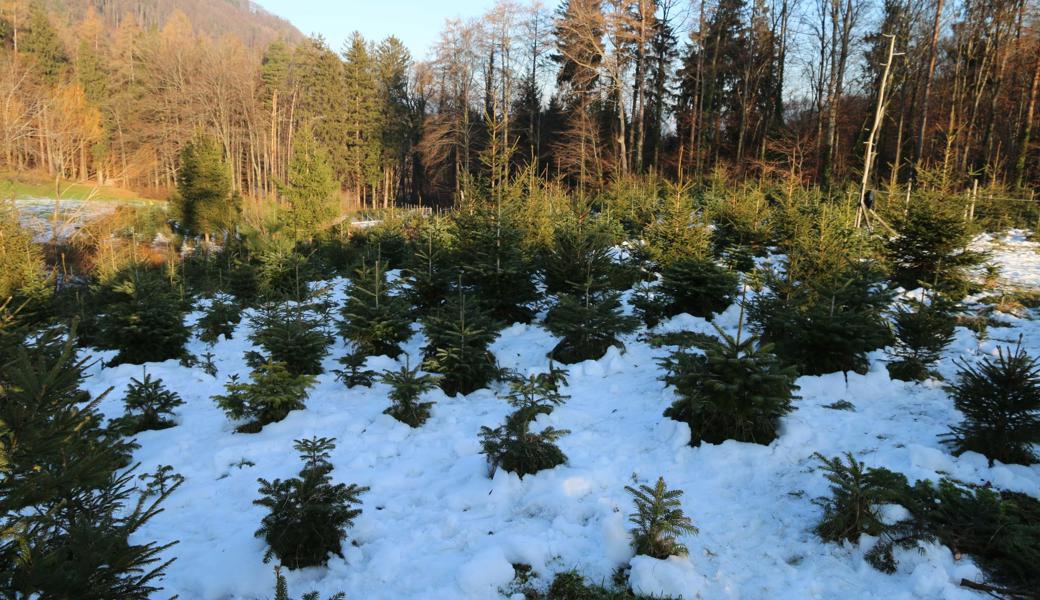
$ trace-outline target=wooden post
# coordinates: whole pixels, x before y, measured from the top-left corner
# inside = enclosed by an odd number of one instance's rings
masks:
[[[969,193],[968,203],[965,207],[964,212],[964,218],[966,222],[971,222],[973,219],[974,210],[978,186],[978,180],[974,179],[971,191]]]
[[[891,65],[894,56],[895,36],[891,35],[885,35],[889,40],[887,56],[879,89],[877,103],[874,118],[866,144],[866,149],[856,222],[858,228],[865,218],[869,227],[869,216],[865,201],[868,184],[874,156],[875,141],[883,120],[885,107],[885,94]]]

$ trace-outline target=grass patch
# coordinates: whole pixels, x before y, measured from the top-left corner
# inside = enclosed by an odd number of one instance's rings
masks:
[[[162,202],[147,198],[136,192],[113,186],[99,186],[95,184],[63,181],[56,183],[43,177],[20,173],[16,175],[9,174],[0,174],[0,199],[8,200],[13,199],[58,198],[70,200],[89,200],[152,204]]]

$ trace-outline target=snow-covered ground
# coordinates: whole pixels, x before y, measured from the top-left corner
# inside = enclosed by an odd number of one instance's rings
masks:
[[[662,384],[656,360],[665,353],[631,336],[624,340],[628,350],[569,368],[569,401],[542,422],[572,431],[558,442],[569,463],[524,479],[500,471],[490,480],[477,438],[481,425],[498,426],[511,408],[490,389],[451,399],[436,391],[427,398],[436,402],[429,422],[415,430],[385,415],[387,386],[347,389],[330,373],[346,350],[341,341],[334,346],[304,409],[254,435],[239,434],[211,399],[233,372],[247,378],[248,320],[234,334],[211,349],[220,372],[215,378],[172,361],[146,366],[187,402],[177,410],[178,427],[139,434],[136,457],[144,473],[166,463],[186,479],[141,534],[141,540],[181,540],[164,554],[176,557],[157,597],[179,594],[182,599],[252,599],[273,597],[272,565],[263,564],[264,541],[253,536],[266,510],[251,503],[257,496],[257,478],[291,478],[301,469],[292,440],[316,435],[336,437],[333,478],[370,487],[342,558],[334,557],[327,566],[287,573],[292,593],[345,591],[349,599],[496,599],[514,576],[513,563],[527,563],[547,582],[556,571],[576,569],[594,581],[609,582],[613,570],[632,561],[631,580],[637,591],[704,599],[929,598],[951,600],[982,597],[957,585],[962,577],[980,578],[972,562],[934,544],[898,553],[899,572],[886,576],[862,560],[866,547],[823,544],[811,532],[821,512],[811,500],[827,494],[828,486],[812,454],[836,455],[849,450],[870,466],[885,466],[915,479],[948,476],[1040,496],[1040,466],[988,465],[981,455],[952,456],[936,437],[960,418],[938,381],[917,385],[889,380],[881,351],[873,355],[870,373],[801,378],[796,410],[784,419],[781,437],[770,446],[730,442],[691,448],[689,427],[661,416],[674,394]],[[625,485],[653,482],[660,474],[671,487],[684,489],[683,506],[701,532],[684,538],[690,557],[663,561],[631,556],[626,519],[633,507]],[[1040,321],[997,315],[1006,326],[993,328],[983,342],[962,328],[939,368],[949,378],[956,370],[951,359],[992,352],[1022,335],[1030,353],[1040,355]],[[1040,287],[1039,247],[1015,231],[1007,236],[981,239],[1011,286]],[[493,349],[502,365],[528,371],[544,370],[554,338],[540,327],[516,325],[505,329]],[[122,413],[122,396],[130,377],[141,377],[142,366],[124,365],[107,370],[95,365],[85,386],[95,393],[114,388],[101,407],[111,418]],[[707,321],[681,315],[661,327],[711,330]],[[716,321],[728,330],[736,327],[739,311],[733,306]],[[419,333],[406,345],[414,364],[424,340]],[[398,364],[386,357],[369,359],[369,367],[379,370]],[[853,403],[853,411],[826,408],[841,399]],[[346,282],[336,280],[332,297],[341,302]],[[198,356],[209,349],[196,339],[188,348]]]

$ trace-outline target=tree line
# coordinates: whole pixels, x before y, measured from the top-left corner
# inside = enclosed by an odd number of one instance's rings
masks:
[[[1020,190],[1036,184],[1040,172],[1035,131],[1040,77],[1040,35],[1037,0],[749,0],[565,0],[556,8],[534,1],[501,0],[477,20],[448,19],[428,57],[418,61],[396,37],[374,42],[355,33],[337,52],[324,39],[203,33],[181,10],[172,10],[161,24],[125,2],[90,5],[85,10],[22,0],[0,6],[0,159],[8,171],[26,170],[161,193],[176,187],[186,148],[203,136],[218,147],[234,193],[260,201],[284,196],[296,143],[322,155],[345,198],[359,206],[452,201],[473,184],[491,190],[520,175],[556,180],[580,190],[601,190],[609,181],[651,174],[682,181],[722,171],[741,177],[780,177],[830,188],[860,177],[869,158],[872,187],[893,189],[912,181],[945,189],[960,189],[973,180]]]

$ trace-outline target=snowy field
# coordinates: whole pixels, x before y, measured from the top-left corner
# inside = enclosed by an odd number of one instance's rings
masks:
[[[705,599],[929,598],[949,600],[987,597],[958,586],[961,577],[982,578],[973,563],[936,544],[898,552],[899,572],[890,576],[875,570],[862,559],[868,547],[822,544],[812,531],[822,511],[813,501],[829,489],[813,453],[833,456],[849,450],[870,466],[884,466],[916,479],[946,476],[1040,496],[1040,466],[989,466],[982,455],[952,456],[936,438],[961,418],[937,381],[918,385],[889,380],[882,352],[873,353],[870,373],[801,378],[795,410],[784,419],[780,438],[769,446],[732,442],[691,448],[689,427],[661,416],[674,397],[661,381],[656,360],[666,354],[631,335],[624,340],[628,350],[569,367],[568,401],[539,422],[572,431],[557,443],[568,457],[567,464],[523,479],[501,471],[489,480],[478,437],[480,426],[499,426],[511,408],[490,389],[451,399],[434,390],[432,417],[418,430],[385,416],[387,385],[346,389],[331,372],[346,349],[341,341],[334,345],[305,408],[253,435],[240,434],[212,400],[232,373],[247,379],[248,322],[245,318],[233,336],[210,349],[196,338],[188,349],[197,356],[211,350],[220,373],[215,378],[172,361],[146,366],[187,402],[177,410],[178,427],[139,434],[141,473],[167,463],[186,480],[164,505],[166,510],[144,528],[140,540],[181,540],[164,554],[178,559],[168,568],[161,599],[176,593],[183,599],[260,599],[273,597],[273,568],[262,561],[266,544],[254,534],[267,510],[251,503],[258,497],[257,478],[292,478],[301,468],[292,440],[316,435],[336,437],[333,478],[372,487],[345,545],[345,558],[334,557],[327,566],[287,573],[291,594],[346,592],[348,600],[500,598],[514,576],[513,563],[528,563],[545,583],[555,572],[576,569],[593,581],[609,582],[614,568],[632,562],[631,581],[637,592]],[[683,507],[701,532],[683,539],[690,557],[665,561],[631,557],[626,519],[633,507],[625,485],[653,482],[661,474],[671,488],[684,489]],[[1040,321],[995,314],[1001,322],[981,344],[972,332],[960,328],[939,369],[948,379],[956,372],[953,357],[972,359],[1023,337],[1030,354],[1040,355]],[[1008,286],[1040,288],[1040,249],[1018,232],[977,241],[1002,268]],[[516,325],[505,329],[493,348],[501,365],[529,372],[544,370],[555,339],[541,327]],[[114,387],[101,407],[110,418],[122,414],[122,395],[131,377],[141,377],[142,366],[125,365],[103,370],[95,364],[85,385],[93,394]],[[707,321],[682,315],[658,328],[712,331]],[[735,305],[716,319],[721,326],[735,330],[739,313]],[[418,332],[405,347],[415,364],[424,339]],[[396,368],[396,361],[374,356],[369,369]],[[343,302],[345,281],[331,281],[333,299]],[[855,405],[853,411],[826,408],[842,399]]]

